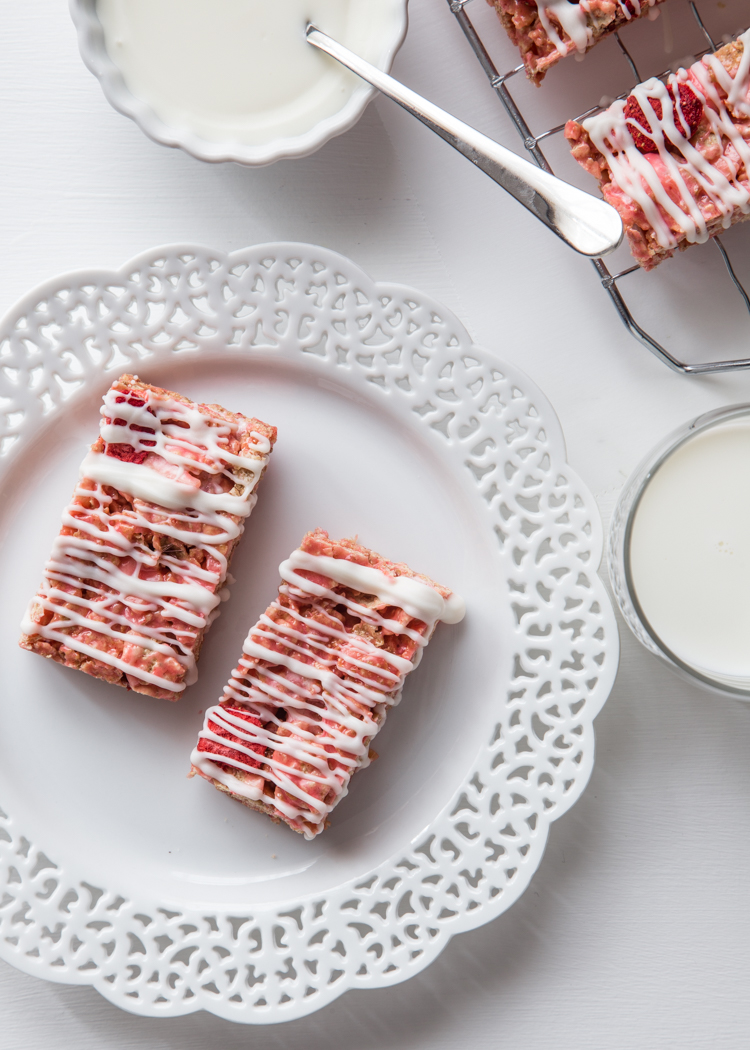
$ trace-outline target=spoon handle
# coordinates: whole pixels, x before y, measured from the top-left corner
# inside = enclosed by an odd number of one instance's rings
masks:
[[[566,183],[512,152],[440,108],[357,55],[310,23],[306,31],[307,42],[329,55],[396,102],[421,121],[501,186],[573,249],[586,257],[599,257],[614,251],[623,239],[623,223],[615,209],[605,202]]]

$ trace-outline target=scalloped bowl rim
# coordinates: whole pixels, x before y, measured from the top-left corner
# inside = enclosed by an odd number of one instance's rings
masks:
[[[263,145],[251,145],[233,141],[210,141],[190,131],[177,129],[164,122],[147,103],[133,95],[126,85],[121,72],[110,57],[106,49],[103,29],[96,13],[96,0],[69,0],[69,9],[78,34],[79,51],[86,66],[99,81],[106,98],[114,109],[133,120],[148,137],[159,144],[180,149],[199,160],[214,163],[235,162],[250,166],[264,166],[286,158],[302,158],[316,151],[333,138],[345,132],[356,124],[377,91],[365,82],[358,86],[340,111],[317,122],[313,128],[303,134],[276,138]],[[393,20],[393,32],[385,49],[374,64],[384,72],[389,72],[396,55],[404,41],[408,26],[408,0],[400,0],[400,18]]]

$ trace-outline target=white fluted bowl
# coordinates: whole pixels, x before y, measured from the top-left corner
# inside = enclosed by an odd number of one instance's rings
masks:
[[[97,0],[69,0],[70,11],[78,31],[79,48],[85,64],[100,82],[106,98],[115,109],[132,120],[153,140],[161,144],[181,149],[198,159],[211,162],[233,161],[251,166],[267,165],[283,158],[303,157],[313,153],[332,138],[346,131],[358,121],[376,91],[362,80],[354,84],[352,90],[342,93],[342,106],[336,113],[326,115],[309,107],[309,126],[293,134],[284,134],[271,124],[266,141],[249,144],[236,139],[217,141],[203,136],[190,128],[170,126],[148,102],[136,96],[128,86],[122,72],[112,59],[107,49],[104,29],[97,13]],[[370,0],[378,5],[382,16],[368,44],[372,49],[366,57],[382,70],[389,71],[407,30],[407,0]]]

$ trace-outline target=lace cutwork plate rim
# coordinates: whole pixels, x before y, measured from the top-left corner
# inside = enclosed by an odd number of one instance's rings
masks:
[[[522,895],[541,859],[550,825],[580,797],[594,765],[594,718],[610,693],[620,650],[614,613],[597,571],[604,543],[596,502],[567,462],[561,429],[549,401],[522,372],[475,345],[456,317],[428,296],[403,286],[372,282],[353,262],[322,247],[270,243],[227,254],[193,245],[174,245],[145,252],[117,272],[95,270],[61,276],[32,291],[0,321],[0,474],[5,475],[36,435],[79,394],[139,365],[231,353],[239,360],[268,355],[298,363],[387,408],[420,433],[464,486],[501,567],[512,632],[498,643],[512,653],[506,682],[487,716],[483,747],[450,800],[418,837],[364,876],[279,905],[193,911],[169,901],[132,896],[116,870],[107,886],[94,883],[74,857],[50,856],[0,803],[0,956],[27,973],[63,983],[92,985],[111,1002],[141,1016],[179,1016],[201,1009],[243,1023],[272,1023],[308,1015],[350,988],[384,987],[405,980],[431,963],[453,935],[495,919]]]

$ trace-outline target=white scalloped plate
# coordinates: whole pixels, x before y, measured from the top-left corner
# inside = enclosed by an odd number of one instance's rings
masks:
[[[25,972],[66,983],[91,984],[116,1005],[145,1016],[175,1016],[201,1009],[247,1024],[277,1022],[311,1013],[351,987],[380,987],[402,981],[430,964],[453,934],[487,923],[517,900],[540,862],[549,826],[581,795],[594,763],[593,719],[609,694],[619,658],[614,615],[597,573],[602,547],[601,525],[593,499],[567,464],[562,433],[548,401],[524,375],[476,346],[454,316],[420,292],[372,282],[353,263],[323,248],[273,243],[227,255],[189,245],[149,251],[116,273],[93,271],[59,277],[31,293],[0,323],[0,470],[5,498],[0,515],[2,701],[0,709],[0,955]],[[122,691],[19,650],[19,617],[36,586],[84,450],[96,428],[98,401],[113,376],[125,371],[266,419],[279,426],[279,441],[235,563],[233,595],[203,648],[199,680],[176,705]],[[204,707],[216,701],[248,627],[277,589],[277,566],[310,527],[360,540],[443,581],[465,596],[469,614],[459,627],[442,625],[378,740],[379,761],[355,780],[326,834],[310,843],[185,775]]]
[[[79,50],[86,66],[97,78],[107,99],[114,109],[133,120],[148,137],[161,144],[182,149],[198,159],[211,162],[235,161],[249,166],[263,166],[285,158],[300,158],[313,153],[332,138],[346,131],[357,123],[376,90],[352,75],[350,87],[342,87],[342,107],[337,113],[316,115],[310,108],[311,124],[306,130],[287,135],[271,130],[267,141],[251,144],[238,141],[212,141],[185,127],[176,127],[166,123],[147,102],[135,96],[128,87],[121,72],[108,54],[103,29],[96,10],[97,0],[69,0],[70,11],[78,33]],[[405,37],[407,29],[407,0],[376,0],[380,10],[379,19],[375,22],[363,55],[381,70],[388,72]],[[268,114],[261,114],[259,127],[269,125]]]

